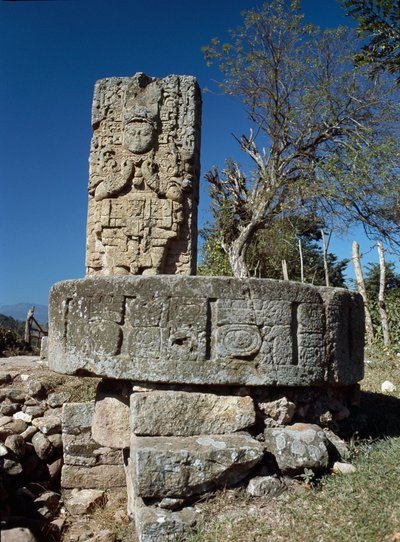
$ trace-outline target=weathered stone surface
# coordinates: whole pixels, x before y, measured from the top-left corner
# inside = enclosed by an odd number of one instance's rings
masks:
[[[198,519],[198,515],[194,508],[189,507],[177,512],[172,512],[161,508],[142,506],[138,506],[135,511],[135,526],[140,542],[172,541],[180,538],[192,531],[196,526]]]
[[[278,496],[286,490],[286,485],[278,478],[274,476],[258,476],[250,480],[246,490],[248,494],[254,497],[266,497],[264,496],[274,497]]]
[[[286,397],[273,401],[265,403],[259,403],[259,408],[267,417],[265,421],[265,426],[269,427],[288,424],[292,419],[296,410],[296,405],[292,402],[288,401]]]
[[[32,419],[32,425],[41,431],[43,434],[48,435],[56,434],[61,432],[61,419],[57,416],[43,416],[43,417]]]
[[[89,489],[85,489],[81,490],[73,489],[70,496],[66,500],[65,505],[67,509],[70,514],[75,515],[86,514],[92,512],[94,508],[104,504],[105,502],[105,493],[103,490]]]
[[[132,414],[131,423],[132,430],[136,435],[151,436],[188,436],[204,434],[219,434],[230,433],[245,429],[255,423],[255,412],[252,397],[222,396],[206,393],[194,393],[174,391],[155,391],[147,393],[136,393],[131,395],[131,410]]]
[[[110,396],[104,396],[96,400],[92,424],[92,436],[94,440],[103,446],[120,449],[127,448],[130,444],[130,429],[129,425],[130,413],[129,405],[119,398]]]
[[[71,396],[72,395],[68,392],[59,392],[55,393],[51,393],[48,397],[47,401],[50,407],[53,408],[59,407],[68,402]]]
[[[67,403],[63,405],[62,414],[62,432],[69,434],[78,435],[83,432],[90,432],[94,410],[94,402],[89,402],[87,403]]]
[[[5,446],[11,450],[17,457],[22,457],[25,453],[26,447],[24,438],[20,435],[11,435],[6,438],[5,442]]]
[[[343,289],[329,289],[298,283],[265,279],[239,279],[216,277],[181,277],[164,275],[155,277],[92,277],[82,280],[59,283],[52,288],[50,303],[49,365],[53,370],[70,374],[85,372],[104,377],[154,382],[206,384],[226,384],[303,386],[328,382],[353,384],[363,377],[363,305],[358,295]]]
[[[316,470],[327,467],[329,459],[325,433],[319,426],[311,424],[304,424],[298,423],[291,426],[273,429],[269,428],[264,431],[266,450],[274,455],[277,463],[282,472],[291,471],[301,471],[306,468]]]
[[[39,458],[45,460],[50,454],[54,450],[52,445],[45,435],[40,432],[38,432],[33,436],[31,441],[34,447],[35,451]]]
[[[37,542],[37,540],[31,531],[27,528],[16,527],[18,528],[7,529],[1,530],[1,542]]]
[[[63,465],[62,472],[61,486],[66,489],[78,488],[87,489],[106,489],[120,487],[125,487],[126,482],[124,469],[122,465],[98,465],[91,467],[85,467],[70,465]]]
[[[203,492],[209,489],[235,483],[244,477],[250,469],[263,458],[263,446],[252,438],[246,433],[237,433],[232,435],[206,435],[191,437],[132,437],[131,446],[131,467],[133,471],[133,483],[135,487],[135,494],[143,498],[148,497],[184,497]]]
[[[114,77],[96,81],[92,113],[93,136],[91,144],[90,160],[86,263],[88,275],[169,274],[194,274],[196,263],[196,232],[199,168],[201,96],[199,88],[194,77],[172,75],[162,79],[149,77],[141,72],[132,77]]]

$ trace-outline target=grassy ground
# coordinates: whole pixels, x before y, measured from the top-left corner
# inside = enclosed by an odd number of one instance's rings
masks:
[[[356,474],[348,475],[327,475],[313,487],[303,485],[274,499],[252,499],[242,490],[220,492],[215,498],[202,504],[204,525],[200,532],[188,538],[186,542],[223,542],[227,541],[244,542],[346,542],[350,540],[358,542],[400,541],[400,356],[395,352],[390,353],[371,351],[366,354],[366,375],[362,383],[361,406],[353,415],[353,427],[357,427],[359,432],[352,441],[352,462],[357,468]],[[397,391],[383,395],[381,391],[381,383],[388,379],[395,384]]]

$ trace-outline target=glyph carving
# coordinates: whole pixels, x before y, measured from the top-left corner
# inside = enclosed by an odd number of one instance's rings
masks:
[[[89,195],[86,262],[88,275],[171,274],[193,274],[195,269],[196,251],[201,101],[199,88],[194,78],[187,76],[170,76],[163,79],[151,78],[139,73],[130,78],[108,78],[96,82],[92,113],[93,135],[90,154]]]

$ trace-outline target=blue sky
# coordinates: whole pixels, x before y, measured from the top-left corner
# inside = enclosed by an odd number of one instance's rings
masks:
[[[93,89],[96,79],[112,76],[128,76],[140,71],[160,77],[173,73],[195,75],[203,89],[213,87],[213,82],[219,75],[215,69],[207,68],[200,49],[216,36],[227,40],[227,29],[240,23],[242,10],[260,5],[260,1],[226,0],[170,1],[106,0],[0,1],[0,48],[1,52],[0,111],[1,204],[0,211],[0,305],[25,301],[46,304],[50,287],[56,281],[84,276],[86,212],[89,143],[91,138],[90,115]],[[214,164],[220,166],[227,156],[239,155],[232,133],[240,135],[248,124],[239,102],[216,93],[203,92],[202,175]],[[335,0],[303,0],[302,4],[307,20],[322,26],[334,26],[351,23]],[[351,256],[351,236],[348,240],[333,239],[331,249],[342,258]],[[208,217],[207,188],[203,179],[199,215],[200,227]],[[363,252],[368,251],[371,244],[360,237]],[[376,259],[374,250],[365,261]]]

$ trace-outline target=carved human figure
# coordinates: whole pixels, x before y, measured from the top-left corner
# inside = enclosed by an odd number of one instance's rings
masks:
[[[183,273],[193,270],[195,245],[191,244],[194,222],[192,218],[198,187],[199,102],[194,99],[188,103],[181,95],[181,80],[176,76],[159,80],[139,74],[131,78],[102,80],[96,85],[94,115],[94,132],[92,141],[90,165],[88,229],[87,250],[87,274],[138,274]],[[186,85],[197,88],[193,78],[187,78]],[[193,118],[197,119],[197,125],[192,126]],[[189,114],[192,108],[197,114]]]

